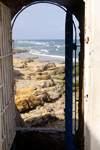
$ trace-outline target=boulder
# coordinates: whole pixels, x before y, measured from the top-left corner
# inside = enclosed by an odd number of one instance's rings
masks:
[[[56,100],[60,98],[62,95],[61,93],[57,92],[58,91],[53,92],[49,91],[51,92],[48,92],[50,96],[50,97],[52,100]]]
[[[24,61],[26,61],[26,63],[34,62],[33,58],[28,58]]]
[[[39,75],[34,78],[36,79],[43,80],[47,80],[51,78],[51,76],[49,75]]]
[[[14,67],[19,68],[27,68],[27,64],[25,60],[15,59],[13,59],[13,63]]]
[[[27,63],[25,62],[21,63],[19,63],[14,66],[17,68],[27,68]]]
[[[54,70],[53,73],[54,75],[58,74],[62,74],[65,73],[65,67],[63,65],[62,67],[58,67],[60,68]]]
[[[52,92],[56,91],[57,92],[61,91],[62,89],[62,85],[57,85],[52,87],[48,87],[44,90],[47,92],[51,91]]]
[[[34,92],[34,95],[38,97],[41,101],[46,102],[50,102],[51,101],[50,96],[47,92],[43,91],[40,91],[38,90]]]
[[[25,123],[30,127],[42,127],[49,123],[56,121],[58,119],[55,115],[47,114],[44,116],[34,117],[34,115],[26,119],[25,118]]]
[[[44,65],[36,66],[31,65],[33,66],[28,66],[27,69],[35,72],[42,72],[46,70],[48,68]]]
[[[22,113],[30,110],[34,108],[36,108],[36,106],[41,105],[42,105],[42,103],[40,99],[35,96],[31,94],[32,95],[28,94],[25,94],[27,95],[23,95],[15,96],[15,99],[16,97],[15,103],[20,113],[21,112]]]
[[[55,63],[50,63],[46,64],[47,69],[48,68],[51,68],[56,67]]]
[[[29,94],[34,92],[36,90],[33,88],[27,88],[25,89],[20,89],[16,90],[16,94],[19,95]]]
[[[51,79],[44,81],[43,79],[40,83],[40,85],[43,89],[44,88],[55,86],[55,81],[54,83],[53,79]]]

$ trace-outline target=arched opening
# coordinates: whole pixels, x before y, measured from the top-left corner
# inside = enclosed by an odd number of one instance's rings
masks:
[[[77,85],[79,85],[79,83],[75,81],[78,80],[77,81],[79,80],[76,78],[76,73],[79,74],[78,72],[79,70],[78,71],[79,66],[78,68],[78,63],[76,63],[76,61],[72,64],[71,68],[70,68],[72,71],[72,67],[73,65],[74,70],[74,74],[72,73],[75,78],[75,80],[73,78],[74,82],[73,86],[74,85],[73,87],[73,91],[75,91],[74,98],[74,104],[76,105],[73,105],[73,109],[75,106],[75,109],[73,110],[74,114],[73,112],[74,119],[73,126],[74,124],[73,129],[74,133],[75,131],[75,136],[76,134],[76,106],[77,108],[77,113],[78,111],[78,106],[76,102],[78,100],[78,97],[77,97],[77,99],[76,98],[76,90],[77,87],[77,91],[78,91],[78,86],[76,87],[76,83]],[[70,44],[71,44],[72,48],[71,46],[70,52],[72,50],[76,50],[76,40],[75,42],[76,38],[75,40],[76,36],[74,32],[74,34],[75,37],[73,42],[73,33],[71,33],[72,35],[72,39],[70,40],[72,40]],[[69,41],[70,43],[70,41],[66,36],[67,43]],[[75,140],[74,143],[75,141],[74,146],[76,147],[75,143],[77,142]],[[71,24],[73,25],[73,20],[71,20],[72,23]],[[73,30],[73,27],[72,27],[70,31]],[[75,55],[77,54],[74,54],[75,60],[76,59]],[[69,14],[69,20],[70,18],[71,14],[70,16]],[[77,96],[78,96],[80,95],[77,93]],[[71,58],[72,56],[73,54],[71,54]],[[72,82],[71,80],[70,85]],[[68,32],[69,31],[65,32],[68,33]],[[72,60],[71,64],[73,62]],[[78,53],[77,56],[78,58]],[[78,122],[77,125],[78,127]],[[78,40],[77,42],[79,42]],[[72,57],[71,59],[73,59]],[[66,74],[68,74],[67,72]],[[68,19],[67,20],[68,22]],[[69,29],[69,26],[68,27]],[[67,93],[66,94],[67,96]],[[78,115],[77,116],[78,118]]]
[[[1,63],[1,71],[3,80],[0,81],[3,81],[5,83],[3,87],[3,85],[1,82],[0,87],[1,88],[4,90],[2,91],[6,90],[9,83],[12,90],[13,93],[13,87],[12,89],[13,83],[9,81],[12,81],[12,76],[11,78],[12,72],[8,73],[11,68],[11,72],[12,70],[12,53],[7,54],[9,53],[6,52],[11,52],[11,41],[12,43],[11,36],[11,27],[9,22],[9,29],[8,27],[6,28],[7,25],[11,18],[10,18],[12,13],[12,18],[21,8],[31,2],[27,0],[18,2],[20,1],[14,2],[16,1],[7,0],[9,1],[3,1],[6,5],[5,7],[1,2],[0,5],[2,7],[1,11],[2,13],[0,14],[1,16],[1,31],[3,31],[4,32],[0,32],[2,37],[1,44],[1,45],[3,52],[0,57],[1,61],[2,62],[3,57],[4,59],[3,63]],[[61,4],[67,8],[73,13],[75,14],[75,15],[78,19],[80,23],[80,27],[81,31],[80,35],[81,43],[80,61],[80,67],[79,65],[80,72],[79,70],[80,77],[79,75],[80,81],[79,86],[80,86],[79,90],[80,96],[79,110],[80,112],[79,114],[81,123],[79,125],[81,136],[80,140],[83,144],[84,137],[83,139],[83,134],[84,128],[83,130],[84,124],[84,115],[83,117],[84,111],[84,101],[83,103],[84,97],[83,93],[84,89],[83,87],[84,81],[83,77],[84,69],[83,71],[84,65],[84,6],[83,1],[79,2],[78,0],[79,4],[74,1],[70,1],[70,4],[68,0],[66,1],[59,1],[59,4]],[[8,115],[8,113],[6,113],[8,117],[12,118],[11,119],[11,124],[9,119],[6,119],[5,111],[8,110],[9,105],[13,100],[13,96],[11,95],[11,91],[8,91],[7,89],[7,96],[5,93],[5,97],[8,96],[7,101],[5,102],[3,97],[0,99],[2,100],[4,105],[3,106],[1,111],[1,115],[3,114],[3,120],[1,116],[0,122],[0,124],[3,123],[5,123],[3,127],[3,124],[2,126],[4,130],[0,130],[0,134],[2,131],[2,135],[0,138],[3,142],[4,143],[3,145],[6,149],[7,146],[11,146],[12,140],[12,138],[10,141],[4,140],[9,136],[14,138],[15,134],[11,135],[13,133],[11,132],[12,130],[14,134],[15,132],[15,131],[11,129],[11,125],[12,122],[14,126],[14,118],[13,120],[12,117],[15,118],[14,110],[14,106],[13,109],[13,113],[11,108]],[[6,70],[7,71],[9,78],[9,80],[6,75],[6,79],[4,74],[4,78],[3,76],[3,72],[5,75]],[[7,130],[7,121],[8,122],[10,123],[10,126]],[[9,37],[7,40],[5,32],[7,32],[7,34]],[[11,63],[7,63],[7,65],[5,64],[6,60],[7,60]],[[0,149],[2,146],[2,144],[0,142]],[[6,133],[6,130],[8,132],[8,136]],[[6,43],[7,47],[6,47],[4,43]],[[10,14],[10,9],[8,9],[11,8],[11,12]],[[10,8],[7,8],[6,6],[8,6]],[[9,50],[9,51],[6,50],[10,49]],[[11,58],[11,60],[8,59]],[[75,49],[75,44],[74,47]],[[8,67],[10,68],[9,70]],[[12,106],[11,104],[10,107]],[[10,135],[9,133],[10,130]],[[5,23],[5,27],[4,25]],[[5,41],[4,39],[5,37]],[[10,37],[10,41],[9,39]],[[11,117],[10,115],[11,113]],[[6,29],[8,30],[5,30]],[[72,47],[72,44],[71,45]],[[3,54],[5,55],[2,55]],[[72,147],[72,144],[71,145]],[[83,149],[83,146],[82,147]]]

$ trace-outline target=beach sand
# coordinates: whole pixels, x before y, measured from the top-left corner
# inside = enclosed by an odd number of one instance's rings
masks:
[[[39,57],[37,58],[41,61],[49,61],[55,63],[60,63],[66,60],[64,58],[54,57],[50,57],[49,55],[47,56],[37,55],[30,53],[18,53],[14,55],[13,56],[13,57],[24,58]]]

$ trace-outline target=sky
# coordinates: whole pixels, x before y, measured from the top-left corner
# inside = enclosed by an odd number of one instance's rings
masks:
[[[64,39],[65,37],[65,22],[66,12],[62,9],[57,6],[50,4],[37,4],[33,5],[24,10],[18,17],[15,22],[13,29],[13,38],[14,40],[23,39]],[[75,18],[76,26],[78,26],[78,23]],[[78,33],[79,35],[79,30]]]

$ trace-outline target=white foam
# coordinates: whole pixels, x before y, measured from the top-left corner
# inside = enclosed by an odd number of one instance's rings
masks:
[[[60,45],[54,45],[58,48],[60,48],[62,46]]]
[[[40,54],[40,52],[32,49],[31,48],[30,53]]]
[[[31,53],[35,55],[45,56],[50,57],[60,58],[64,59],[66,57],[64,56],[52,55],[43,54],[35,53],[31,51],[28,53]]]
[[[47,53],[48,51],[49,50],[42,49],[40,50]]]
[[[44,56],[55,58],[63,59],[64,61],[65,57],[65,56],[52,55],[43,54],[35,53],[31,51],[28,53],[31,53],[35,55],[42,56],[46,57]],[[79,62],[78,58],[76,58],[76,62]],[[73,62],[75,62],[75,58],[73,58]]]

